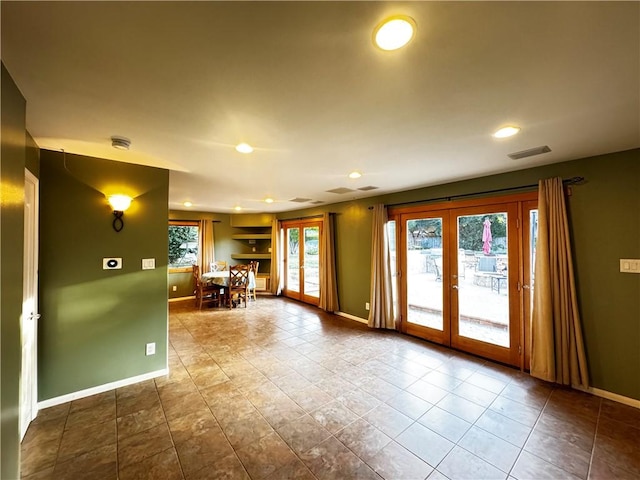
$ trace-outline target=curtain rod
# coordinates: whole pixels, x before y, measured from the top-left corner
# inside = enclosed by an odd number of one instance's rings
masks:
[[[281,222],[288,221],[306,220],[307,219],[322,218],[324,214],[316,214],[318,215],[314,215],[303,217],[288,218],[278,219],[277,220]],[[333,212],[327,212],[330,214]]]
[[[450,201],[453,199],[457,199],[480,195],[526,189],[538,187],[538,184],[531,184],[527,185],[524,185],[477,192],[440,197],[435,198],[388,204],[384,206],[390,207],[402,205],[407,205],[419,203],[424,203],[438,201]],[[577,176],[562,180],[564,185],[574,185],[579,184],[585,181],[585,178],[581,176]],[[373,206],[368,206],[369,210],[373,209]]]

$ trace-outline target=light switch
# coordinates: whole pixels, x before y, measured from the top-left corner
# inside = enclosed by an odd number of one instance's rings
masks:
[[[155,258],[150,258],[146,259],[142,259],[142,270],[156,269],[155,268]]]
[[[640,259],[620,259],[620,272],[625,273],[633,273],[640,274]]]

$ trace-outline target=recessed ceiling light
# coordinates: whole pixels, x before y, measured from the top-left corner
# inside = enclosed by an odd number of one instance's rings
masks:
[[[362,175],[360,172],[356,171],[351,171],[353,172],[349,173],[348,177],[352,179],[356,179],[361,177]]]
[[[241,211],[242,209],[242,207],[240,206],[235,206],[234,209],[236,211]]]
[[[125,137],[119,136],[112,136],[111,139],[112,143],[112,147],[121,150],[129,150],[131,144],[131,140]]]
[[[520,127],[512,126],[508,126],[501,128],[494,133],[493,136],[495,138],[506,138],[515,135],[520,131]]]
[[[415,21],[411,17],[400,15],[387,18],[375,27],[373,34],[373,38],[374,44],[383,50],[389,51],[396,50],[403,47],[411,41],[415,35],[416,25]]]
[[[268,197],[264,199],[264,202],[270,204],[274,202],[274,200],[272,198]]]
[[[239,143],[235,148],[238,152],[246,154],[252,153],[254,149],[249,144],[245,143]]]
[[[188,201],[186,201],[182,204],[186,207],[191,207],[193,205],[192,202]]]

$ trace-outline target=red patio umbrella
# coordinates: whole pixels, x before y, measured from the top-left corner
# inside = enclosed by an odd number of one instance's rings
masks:
[[[483,246],[483,251],[485,255],[489,255],[490,253],[492,241],[491,226],[491,221],[487,218],[484,222],[483,232],[482,236]]]

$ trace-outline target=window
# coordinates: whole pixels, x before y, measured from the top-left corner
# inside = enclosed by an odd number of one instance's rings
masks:
[[[169,268],[177,268],[190,267],[198,262],[199,234],[199,223],[194,221],[170,221],[168,231]]]

